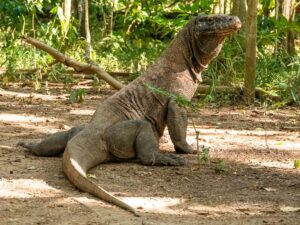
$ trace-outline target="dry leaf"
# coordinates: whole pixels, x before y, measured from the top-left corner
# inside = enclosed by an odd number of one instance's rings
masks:
[[[280,211],[285,212],[300,212],[300,207],[295,207],[287,206],[283,206],[285,207],[280,207]]]

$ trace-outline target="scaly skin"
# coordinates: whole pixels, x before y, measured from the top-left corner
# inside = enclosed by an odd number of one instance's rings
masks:
[[[222,15],[201,15],[190,21],[180,32],[158,60],[141,76],[99,105],[90,122],[83,128],[75,128],[75,137],[68,132],[63,133],[61,137],[56,139],[59,143],[57,149],[53,151],[53,155],[64,152],[63,157],[63,168],[64,172],[72,183],[81,190],[89,193],[138,215],[135,209],[110,194],[88,179],[86,175],[88,170],[101,163],[117,159],[125,160],[136,158],[144,165],[157,165],[180,166],[185,165],[186,161],[183,157],[173,154],[163,154],[159,152],[158,141],[167,125],[176,152],[181,153],[196,153],[186,142],[186,134],[187,120],[186,111],[178,106],[171,98],[151,92],[145,84],[161,88],[167,91],[184,97],[189,100],[193,97],[201,78],[201,72],[206,69],[211,60],[215,58],[221,50],[225,37],[239,29],[242,25],[237,17]],[[54,140],[50,137],[34,147],[34,153],[38,155],[51,154],[49,148],[39,151],[40,146],[45,146]],[[62,148],[67,143],[65,152]],[[30,149],[30,146],[22,145]]]

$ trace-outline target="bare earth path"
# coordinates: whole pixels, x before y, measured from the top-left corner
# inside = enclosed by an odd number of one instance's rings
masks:
[[[48,134],[87,122],[99,102],[114,92],[106,88],[99,94],[90,90],[84,103],[72,105],[66,104],[66,96],[58,89],[52,89],[52,96],[45,93],[33,94],[31,89],[10,86],[4,90],[0,88],[0,225],[14,225],[39,224],[43,225],[66,224],[133,225],[137,224],[142,225],[217,224],[236,225],[277,224],[296,225],[300,224],[300,171],[293,168],[294,159],[300,159],[300,107],[264,111],[259,108],[246,109],[241,107],[205,108],[196,113],[190,114],[200,132],[199,145],[211,148],[209,163],[199,163],[198,156],[194,155],[185,156],[191,161],[189,167],[146,167],[134,162],[104,164],[90,171],[90,177],[107,190],[123,199],[141,212],[142,218],[137,218],[123,210],[100,201],[87,194],[77,191],[62,174],[61,158],[44,158],[32,156],[16,145],[20,141],[37,141]],[[172,151],[171,142],[166,134],[160,146],[163,151]],[[188,132],[190,143],[196,145],[194,129],[191,122]],[[218,163],[221,158],[226,165]]]

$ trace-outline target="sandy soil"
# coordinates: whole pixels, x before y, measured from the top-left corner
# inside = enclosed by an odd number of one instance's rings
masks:
[[[114,92],[104,88],[99,93],[90,88],[83,104],[66,104],[66,93],[57,87],[46,92],[37,94],[30,88],[12,85],[0,90],[0,224],[18,225],[39,224],[66,224],[133,225],[137,224],[146,225],[206,224],[211,225],[225,224],[236,225],[277,224],[296,225],[300,223],[300,170],[294,169],[294,159],[300,159],[300,108],[288,108],[277,110],[266,110],[259,108],[249,108],[234,106],[219,108],[204,108],[189,114],[200,134],[198,142],[200,149],[209,148],[209,159],[205,162],[203,154],[185,156],[191,163],[186,167],[146,167],[135,162],[102,164],[90,171],[90,177],[107,190],[139,210],[142,216],[138,218],[119,208],[106,203],[78,190],[72,186],[62,173],[61,158],[36,157],[16,146],[19,141],[38,141],[48,134],[88,122],[98,103]],[[162,151],[169,152],[173,151],[171,142],[166,132],[161,142]],[[196,147],[195,131],[191,119],[188,131],[188,141]]]

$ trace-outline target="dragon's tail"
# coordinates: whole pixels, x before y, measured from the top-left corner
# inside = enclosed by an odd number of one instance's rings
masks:
[[[124,202],[109,193],[92,181],[87,178],[86,173],[76,162],[71,159],[69,154],[67,150],[66,150],[63,156],[63,170],[66,175],[69,179],[71,183],[72,183],[78,188],[83,191],[91,194],[107,202],[115,205],[131,212],[136,216],[141,216],[136,212],[137,211]]]

